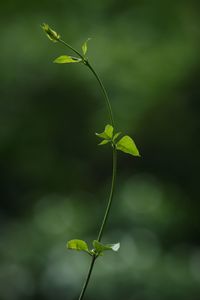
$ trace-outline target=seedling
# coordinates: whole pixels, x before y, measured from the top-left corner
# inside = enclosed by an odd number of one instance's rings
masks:
[[[86,56],[88,49],[88,41],[91,39],[87,39],[82,46],[82,52],[80,52],[64,41],[58,33],[49,27],[49,25],[44,23],[41,27],[44,31],[49,39],[54,43],[58,42],[62,44],[72,51],[76,56],[66,55],[62,55],[58,57],[54,60],[54,63],[62,64],[73,63],[77,63],[84,64],[91,71],[98,82],[101,89],[106,102],[109,118],[109,124],[106,125],[104,131],[101,133],[96,133],[96,136],[101,140],[99,145],[104,145],[109,144],[112,151],[112,158],[113,162],[112,167],[112,177],[111,186],[105,213],[98,234],[97,239],[92,241],[92,248],[90,248],[86,242],[82,240],[78,239],[74,239],[67,242],[67,248],[71,250],[81,251],[86,253],[91,256],[91,261],[89,269],[83,286],[78,299],[82,300],[85,294],[92,272],[95,262],[98,257],[103,255],[105,251],[110,251],[117,252],[120,247],[120,243],[109,244],[105,244],[101,242],[106,224],[108,219],[113,197],[114,190],[115,186],[117,165],[117,156],[118,150],[133,156],[139,157],[140,155],[136,145],[133,139],[129,135],[124,135],[116,130],[114,120],[113,114],[109,98],[105,88],[99,76],[92,66],[87,56]]]

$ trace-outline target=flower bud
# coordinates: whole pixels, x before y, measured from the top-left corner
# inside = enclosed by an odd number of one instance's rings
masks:
[[[48,24],[44,23],[41,25],[41,26],[44,31],[49,39],[54,42],[57,42],[59,40],[60,36],[59,34],[50,28]]]

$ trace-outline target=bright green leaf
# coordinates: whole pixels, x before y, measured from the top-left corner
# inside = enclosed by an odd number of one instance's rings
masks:
[[[123,137],[117,142],[116,147],[117,150],[121,150],[122,152],[130,154],[134,156],[140,156],[139,152],[134,142],[131,137],[130,137],[126,135],[126,136]]]
[[[113,138],[113,141],[115,141],[121,133],[122,132],[119,132],[115,134]]]
[[[101,253],[106,250],[118,251],[120,247],[120,243],[112,244],[105,244],[98,242],[100,241],[94,240],[93,243],[93,245],[95,249],[98,252],[96,253]]]
[[[105,131],[105,132],[110,139],[112,139],[113,135],[113,126],[108,124],[107,126],[106,124]]]
[[[104,132],[100,133],[96,133],[97,136],[101,138],[109,140],[112,139],[113,133],[113,126],[108,124],[105,126]]]
[[[75,57],[64,55],[62,56],[60,56],[54,60],[54,63],[62,64],[69,63],[77,63],[81,61],[81,59]]]
[[[67,242],[67,248],[73,250],[84,251],[89,252],[88,246],[86,242],[82,240],[76,239],[74,239]]]
[[[104,139],[103,141],[98,144],[99,145],[104,145],[110,142],[111,141],[107,140]]]
[[[82,46],[82,50],[84,57],[86,55],[88,47],[87,48],[87,44],[90,39],[89,37],[83,44]]]
[[[96,251],[99,253],[103,252],[105,250],[110,250],[110,248],[108,248],[103,244],[96,240],[94,240],[93,243],[93,245]]]
[[[105,132],[101,132],[103,133],[94,133],[100,138],[107,139],[108,141],[109,138]]]

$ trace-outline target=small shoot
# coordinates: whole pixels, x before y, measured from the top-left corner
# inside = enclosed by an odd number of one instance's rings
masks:
[[[67,245],[67,249],[85,252],[92,256],[99,257],[97,256],[102,256],[104,251],[109,250],[116,252],[118,251],[120,247],[120,243],[112,244],[103,244],[96,240],[93,241],[93,249],[89,249],[88,245],[85,241],[77,239],[73,239],[73,240],[68,241],[66,247]]]
[[[82,51],[84,58],[86,54],[87,53],[88,47],[87,45],[89,40],[91,40],[91,38],[89,38],[83,43],[82,47]]]
[[[77,63],[81,62],[87,66],[92,72],[95,76],[100,85],[106,101],[108,105],[111,123],[113,123],[112,111],[110,103],[105,89],[99,77],[89,62],[86,56],[88,49],[88,44],[89,38],[83,43],[82,48],[82,54],[78,51],[60,39],[60,35],[55,31],[47,24],[43,23],[41,26],[48,38],[53,42],[60,42],[66,46],[80,57],[77,58],[72,56],[64,55],[57,57],[54,61],[54,63],[62,64],[71,63]],[[90,279],[90,277],[94,264],[96,258],[103,255],[105,251],[112,251],[117,252],[120,247],[120,243],[110,244],[104,244],[97,240],[93,240],[93,248],[89,250],[88,244],[83,240],[78,239],[74,239],[67,242],[66,247],[71,250],[81,251],[89,254],[94,259],[92,259],[88,275],[87,274],[86,282],[81,292],[79,299],[83,299],[83,297]],[[135,143],[130,136],[126,135],[119,139],[121,132],[116,132],[111,124],[107,124],[103,132],[95,134],[102,140],[98,145],[104,145],[110,143],[113,148],[113,157],[116,156],[116,150],[136,156],[140,156],[139,152]],[[109,214],[108,214],[112,201],[112,197],[115,184],[116,170],[116,164],[117,160],[113,159],[113,167],[112,182],[109,199],[104,217],[102,223],[101,227],[100,236],[102,236],[105,225]]]
[[[41,27],[44,31],[49,39],[53,42],[58,42],[60,38],[60,35],[49,26],[48,24],[44,23],[41,26]]]
[[[80,58],[73,57],[71,56],[63,55],[61,56],[60,56],[53,61],[55,63],[59,64],[74,63],[78,63],[82,61]]]
[[[131,155],[140,157],[140,156],[139,152],[135,143],[131,137],[127,135],[123,136],[122,138],[117,141],[118,138],[121,134],[121,132],[114,133],[114,129],[112,125],[108,124],[107,126],[106,124],[104,131],[101,133],[96,133],[96,135],[100,138],[104,140],[98,144],[100,145],[104,145],[110,142],[112,146],[121,151],[125,153],[131,154]]]

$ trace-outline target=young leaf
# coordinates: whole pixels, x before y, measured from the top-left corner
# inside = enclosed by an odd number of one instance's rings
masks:
[[[100,133],[95,133],[98,137],[108,140],[112,139],[113,133],[113,126],[108,124],[108,125],[105,126],[104,132]]]
[[[121,133],[122,132],[119,132],[115,134],[113,138],[113,141],[115,141]]]
[[[73,240],[68,241],[66,246],[68,247],[66,248],[73,250],[84,251],[89,252],[88,246],[86,242],[82,240],[77,239],[73,239]]]
[[[83,44],[82,46],[82,50],[84,57],[86,55],[88,47],[87,48],[87,44],[90,39],[89,37]]]
[[[49,39],[54,42],[58,42],[59,38],[60,40],[60,35],[49,27],[49,25],[45,23],[44,22],[41,26],[41,27],[44,31]]]
[[[134,142],[131,137],[130,137],[126,135],[126,136],[123,137],[117,142],[116,147],[117,150],[121,150],[122,152],[130,154],[134,156],[140,156],[139,152]]]
[[[109,138],[105,132],[101,132],[103,133],[95,133],[95,135],[96,135],[100,138],[107,139],[108,141]]]
[[[120,243],[112,244],[103,244],[96,240],[94,240],[93,243],[93,245],[95,249],[99,254],[106,250],[118,251],[120,247]]]
[[[105,132],[110,139],[112,139],[113,135],[113,126],[108,124],[107,126],[106,124],[105,131]]]
[[[103,141],[98,144],[99,145],[104,145],[110,142],[109,140],[104,139]]]
[[[54,60],[54,63],[62,64],[69,63],[77,63],[81,61],[81,59],[75,57],[64,55],[62,56],[60,56]]]

